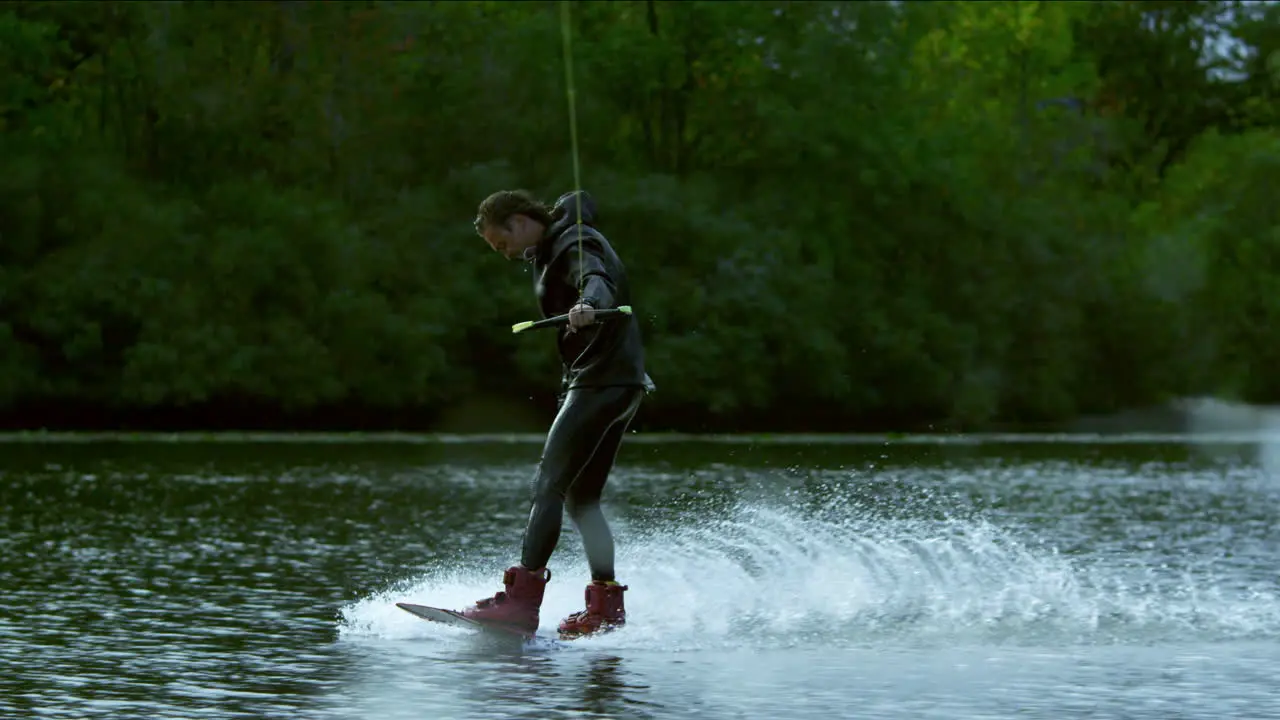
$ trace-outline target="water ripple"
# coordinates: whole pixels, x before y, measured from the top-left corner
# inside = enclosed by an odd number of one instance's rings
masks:
[[[311,448],[222,445],[182,448],[128,444],[27,447],[0,465],[0,717],[95,718],[836,717],[857,706],[857,717],[1264,717],[1280,713],[1272,682],[1280,630],[1280,601],[1274,571],[1280,551],[1280,484],[1245,454],[1213,456],[1164,447],[1074,445],[1057,457],[1043,448],[931,450],[831,444],[820,451],[728,445],[716,450],[646,447],[626,456],[608,495],[633,625],[614,635],[570,644],[492,645],[481,636],[425,623],[393,607],[397,599],[459,606],[490,593],[519,541],[533,458],[525,451],[400,446]],[[577,538],[569,529],[555,558],[543,629],[579,605],[586,572]]]

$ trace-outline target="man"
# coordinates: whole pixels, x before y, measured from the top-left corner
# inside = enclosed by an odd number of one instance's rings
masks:
[[[565,509],[582,536],[591,574],[585,593],[586,608],[559,623],[560,636],[566,639],[615,629],[625,624],[623,593],[627,588],[615,582],[613,537],[600,508],[601,495],[624,435],[646,392],[655,388],[644,369],[644,349],[637,322],[630,314],[596,322],[595,310],[630,304],[630,289],[624,266],[604,236],[595,227],[595,202],[585,192],[565,193],[550,210],[525,191],[500,191],[481,202],[474,227],[492,249],[511,259],[520,258],[533,264],[536,294],[544,317],[569,313],[569,325],[558,331],[557,342],[563,366],[560,408],[547,436],[533,487],[533,503],[524,535],[521,563],[504,572],[504,590],[462,612],[471,619],[531,634],[536,631],[546,583],[551,579],[546,565],[559,539]]]

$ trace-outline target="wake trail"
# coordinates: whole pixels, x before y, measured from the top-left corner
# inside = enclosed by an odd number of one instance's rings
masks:
[[[619,540],[619,580],[627,585],[628,628],[611,635],[579,641],[574,645],[671,651],[806,646],[985,644],[1062,645],[1261,639],[1280,637],[1280,608],[1274,588],[1245,586],[1209,577],[1152,576],[1158,572],[1139,563],[1121,564],[1100,558],[1070,558],[1026,543],[986,520],[970,518],[892,518],[853,503],[836,503],[818,513],[761,501],[736,503],[696,520],[690,516],[613,524]],[[477,562],[430,568],[424,576],[350,604],[342,609],[341,635],[460,642],[472,633],[421,621],[393,606],[397,600],[458,609],[494,592],[507,559],[491,558]],[[542,610],[542,634],[552,634],[560,618],[580,608],[587,569],[575,536],[570,529],[551,563],[553,574]]]

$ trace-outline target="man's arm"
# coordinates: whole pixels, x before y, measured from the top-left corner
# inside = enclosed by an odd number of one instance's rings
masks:
[[[565,233],[566,249],[565,280],[571,287],[580,288],[580,301],[596,309],[614,308],[616,302],[615,285],[605,267],[601,253],[602,247],[594,237],[584,233],[579,244],[576,231],[572,229]]]

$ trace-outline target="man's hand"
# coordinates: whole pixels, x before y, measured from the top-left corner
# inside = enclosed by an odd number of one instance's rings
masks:
[[[583,303],[579,303],[570,309],[569,314],[569,328],[571,332],[575,332],[581,328],[593,324],[595,320],[595,309],[590,305]]]

